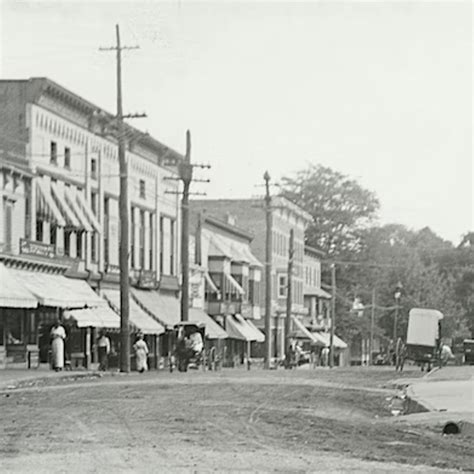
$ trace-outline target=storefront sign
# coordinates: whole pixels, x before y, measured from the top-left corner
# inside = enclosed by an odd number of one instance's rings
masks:
[[[32,255],[49,258],[55,258],[56,254],[55,255],[55,250],[53,245],[39,242],[35,242],[24,239],[20,239],[20,253],[23,254]]]

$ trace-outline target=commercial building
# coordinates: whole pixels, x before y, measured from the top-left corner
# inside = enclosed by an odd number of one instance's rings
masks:
[[[290,230],[294,230],[294,264],[292,300],[292,315],[298,318],[308,315],[308,311],[304,304],[304,237],[305,229],[311,221],[311,216],[306,212],[287,199],[279,196],[272,198],[271,212],[272,218],[272,226],[271,230],[272,240],[272,305],[271,316],[273,357],[280,359],[284,357],[285,338],[284,327],[284,320],[286,313],[287,281],[287,274]],[[195,212],[205,213],[225,222],[231,219],[243,230],[254,236],[250,243],[250,250],[259,262],[265,262],[266,230],[265,208],[263,199],[239,199],[195,200],[191,201],[191,209]],[[262,275],[260,286],[259,312],[261,317],[255,320],[255,324],[260,330],[264,330],[265,309],[264,305],[265,285],[265,279]],[[259,355],[263,357],[263,346]]]
[[[0,327],[2,331],[3,365],[16,361],[23,363],[35,356],[34,345],[41,361],[46,361],[50,326],[55,318],[60,317],[69,331],[68,355],[77,354],[78,363],[87,365],[94,360],[93,342],[100,327],[109,329],[116,352],[119,338],[114,336],[119,327],[119,175],[118,151],[114,116],[47,78],[34,78],[25,80],[0,80],[0,147],[1,153],[0,254],[2,288],[11,275],[19,292],[21,287],[36,299],[36,304],[28,308],[7,299],[9,292],[2,291],[0,303]],[[130,280],[132,285],[130,315],[132,333],[140,330],[146,334],[156,363],[160,351],[157,338],[165,329],[152,314],[166,320],[169,306],[160,303],[164,297],[179,306],[179,263],[180,211],[177,175],[177,165],[183,156],[153,138],[127,125],[125,129],[127,145],[126,155],[129,179],[130,253]],[[140,292],[153,297],[153,307],[146,311]],[[25,315],[18,319],[16,311]]]

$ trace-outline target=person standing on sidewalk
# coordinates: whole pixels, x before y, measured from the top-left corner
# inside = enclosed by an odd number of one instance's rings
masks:
[[[111,349],[110,338],[106,335],[105,331],[101,331],[100,336],[97,341],[98,352],[99,364],[99,370],[104,371],[108,370],[108,357]]]
[[[51,340],[52,362],[52,368],[57,371],[63,370],[64,366],[64,341],[66,338],[66,333],[64,328],[58,319],[51,330],[50,334]]]
[[[140,333],[133,347],[135,351],[136,357],[136,365],[138,372],[142,373],[148,370],[147,357],[149,352],[147,344],[144,340],[144,336]]]

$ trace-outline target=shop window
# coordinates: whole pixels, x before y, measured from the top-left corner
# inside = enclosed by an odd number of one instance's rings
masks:
[[[56,246],[57,240],[57,227],[55,224],[51,223],[50,228],[50,244]]]
[[[83,232],[77,232],[76,237],[76,257],[82,259],[83,257]]]
[[[57,143],[53,141],[51,141],[50,144],[50,164],[57,165]]]
[[[35,231],[35,238],[37,242],[42,242],[43,240],[43,221],[39,218],[37,216]]]
[[[93,263],[97,263],[98,259],[97,242],[97,234],[96,232],[92,232],[91,235],[91,260]]]
[[[146,268],[145,267],[145,212],[142,210],[140,210],[139,225],[139,267],[142,269]]]
[[[70,256],[71,254],[71,248],[70,244],[72,232],[71,230],[65,230],[64,235],[64,252],[66,256]]]
[[[97,216],[98,214],[98,193],[95,191],[91,191],[91,209],[94,215]]]
[[[90,163],[91,177],[93,179],[97,179],[97,160],[96,158],[92,158]]]
[[[64,152],[64,166],[66,169],[70,169],[71,167],[71,151],[69,147],[65,147]]]
[[[24,311],[22,310],[12,310],[7,314],[5,331],[6,333],[6,339],[7,345],[13,345],[22,344],[23,340],[22,327]]]

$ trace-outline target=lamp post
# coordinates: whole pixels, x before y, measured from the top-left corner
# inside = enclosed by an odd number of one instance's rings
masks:
[[[399,283],[398,281],[394,294],[395,302],[395,314],[394,318],[393,335],[393,340],[394,344],[396,344],[397,338],[397,326],[398,322],[399,304],[402,293],[403,286],[400,281]]]

